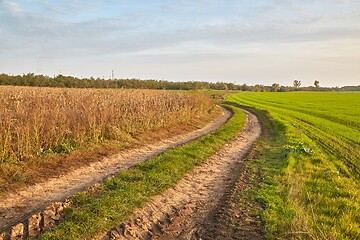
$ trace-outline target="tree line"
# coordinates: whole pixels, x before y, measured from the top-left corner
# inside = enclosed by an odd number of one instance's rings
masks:
[[[294,80],[294,86],[280,86],[277,82],[269,86],[258,84],[253,86],[222,82],[216,82],[216,83],[201,81],[173,82],[165,80],[151,80],[129,79],[116,79],[84,78],[80,78],[69,76],[59,75],[52,77],[44,75],[35,75],[34,73],[30,73],[21,75],[10,75],[2,73],[4,74],[0,74],[0,85],[28,86],[49,87],[80,88],[118,88],[141,89],[153,89],[176,90],[233,90],[244,91],[267,92],[277,92],[300,91],[360,91],[360,85],[356,86],[334,87],[330,88],[326,87],[320,87],[320,82],[316,79],[313,86],[301,87],[301,80]]]

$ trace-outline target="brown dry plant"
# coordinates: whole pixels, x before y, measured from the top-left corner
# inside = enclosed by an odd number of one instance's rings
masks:
[[[140,134],[153,131],[157,129],[174,125],[190,123],[192,119],[201,117],[207,114],[213,105],[208,96],[200,94],[187,94],[171,91],[112,89],[72,89],[0,86],[0,164],[5,175],[8,164],[25,162],[30,159],[40,157],[49,154],[70,152],[76,148],[86,146],[86,144],[101,144],[108,141],[116,141],[120,143],[129,136],[133,137]]]

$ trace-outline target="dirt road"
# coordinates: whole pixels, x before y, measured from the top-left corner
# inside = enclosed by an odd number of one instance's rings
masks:
[[[201,166],[197,167],[185,177],[174,187],[165,191],[162,195],[153,197],[152,201],[143,208],[136,211],[128,222],[124,222],[104,235],[98,235],[98,239],[202,239],[206,238],[210,239],[206,227],[209,213],[218,205],[227,188],[231,187],[238,177],[243,159],[251,148],[256,139],[260,136],[261,128],[256,116],[246,111],[247,117],[247,121],[245,127],[234,140],[227,144],[217,153]]]
[[[29,187],[16,193],[9,194],[0,199],[0,233],[35,213],[42,211],[46,207],[55,202],[62,201],[68,198],[76,193],[84,190],[124,169],[126,169],[138,163],[153,157],[166,150],[183,144],[187,142],[195,139],[216,129],[227,121],[231,116],[230,112],[224,110],[222,115],[219,119],[196,131],[159,142],[137,149],[132,149],[124,151],[111,157],[102,159],[97,162],[93,162],[87,166],[82,167],[62,176],[58,176],[41,183]]]

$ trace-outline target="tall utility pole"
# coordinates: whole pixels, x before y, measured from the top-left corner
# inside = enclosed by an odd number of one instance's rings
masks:
[[[114,70],[112,70],[112,80],[114,80]]]

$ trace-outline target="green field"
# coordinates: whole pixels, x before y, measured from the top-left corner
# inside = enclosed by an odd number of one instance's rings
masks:
[[[241,105],[251,109],[260,116],[267,116],[272,122],[272,131],[278,137],[274,137],[273,143],[263,143],[263,151],[259,161],[262,174],[257,199],[263,205],[265,210],[261,215],[265,225],[267,237],[271,239],[360,239],[360,200],[359,191],[360,157],[360,93],[307,93],[303,92],[285,93],[247,93],[233,94],[226,99],[230,102]]]

